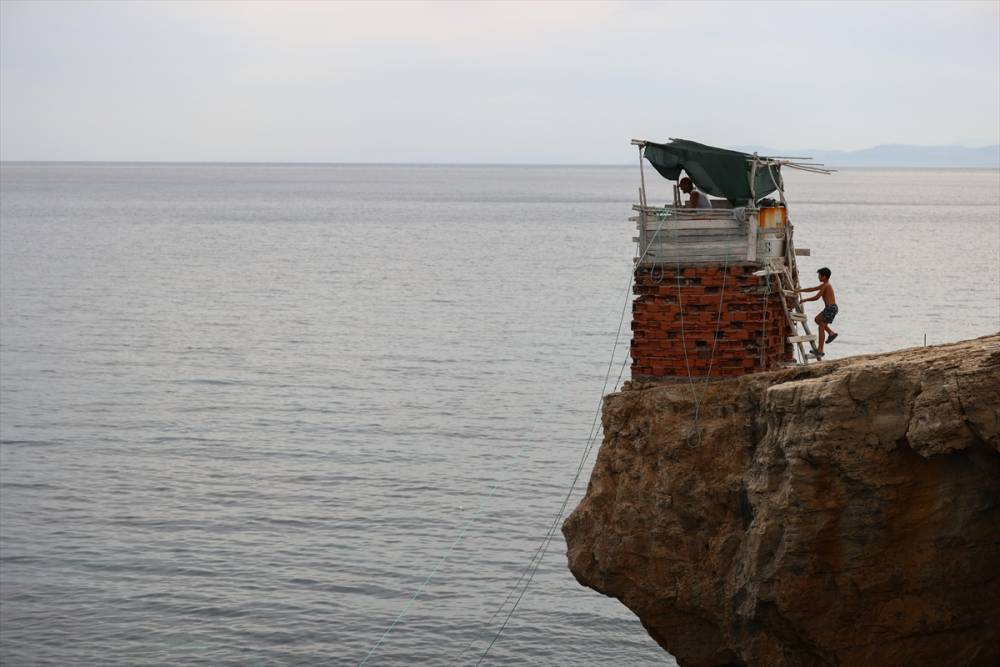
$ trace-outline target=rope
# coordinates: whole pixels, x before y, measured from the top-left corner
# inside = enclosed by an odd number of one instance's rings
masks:
[[[486,504],[487,500],[491,499],[499,487],[500,479],[493,486],[487,496],[481,499],[479,506],[474,514],[467,520],[466,524],[435,566],[425,578],[411,596],[404,607],[392,621],[374,645],[358,665],[363,667],[380,647],[433,579],[442,569],[452,553],[465,537],[473,525],[473,519],[478,518]],[[554,524],[558,523],[567,502],[578,480],[587,457],[592,449],[596,424],[607,387],[621,335],[621,331],[629,300],[634,274],[634,269],[630,274],[625,300],[620,317],[616,334],[615,340],[601,392],[602,397],[598,404],[587,441],[587,446],[578,468],[567,497],[562,506]],[[496,641],[527,588],[541,559],[536,560],[534,555],[528,566],[536,565],[525,587],[497,635],[490,646]],[[642,254],[638,254],[639,244],[636,244],[637,265],[643,260],[659,234],[664,221],[660,221],[650,241],[643,250]],[[511,592],[487,623],[489,625],[510,598],[512,593],[523,578],[524,572],[518,580]],[[547,544],[551,539],[553,529],[550,529],[543,541],[542,558],[547,550]],[[527,441],[521,445],[515,455],[515,459],[519,457],[527,445]],[[621,378],[625,363],[619,373],[617,381]],[[488,652],[489,646],[483,656]]]
[[[707,384],[714,361],[714,355],[717,347],[718,335],[721,323],[721,317],[723,306],[725,299],[725,291],[728,273],[728,255],[726,255],[724,260],[723,271],[723,282],[721,288],[719,306],[717,314],[717,319],[713,343],[712,351],[710,355],[708,371],[705,378],[705,384]]]
[[[682,349],[684,356],[686,370],[692,395],[692,401],[697,405],[697,400],[687,351],[684,318],[684,312],[681,288],[681,270],[679,257],[676,261],[675,277],[677,285],[678,301],[680,312],[681,335],[682,341]]]
[[[454,550],[463,539],[471,527],[473,519],[478,517],[484,507],[487,500],[491,499],[500,484],[499,479],[493,486],[487,496],[480,500],[480,504],[476,511],[470,518],[459,534],[436,565],[414,592],[404,607],[389,625],[372,648],[360,663],[358,667],[363,667],[383,643],[391,632],[405,615],[430,582],[440,571]],[[624,314],[628,304],[627,293],[626,302],[622,310],[610,361],[602,389],[602,398],[606,389],[617,349],[624,318]],[[514,455],[518,458],[528,443],[526,440]],[[652,240],[638,260],[641,262],[652,243]],[[631,290],[634,271],[629,278],[628,290]],[[592,424],[591,433],[588,437],[588,443],[593,434],[594,425]],[[662,222],[654,234],[654,241],[660,229]],[[596,413],[600,413],[600,402]],[[638,256],[638,242],[635,249]]]
[[[613,363],[618,341],[630,298],[635,271],[630,276],[620,317],[615,343],[602,388],[601,397],[598,403],[586,442],[585,448],[568,491],[562,501],[553,521],[529,562],[502,603],[483,626],[488,627],[511,598],[516,590],[521,590],[505,617],[503,622],[476,662],[477,666],[481,664],[502,634],[527,591],[547,552],[556,528],[561,520],[590,454],[596,441],[597,425]],[[653,235],[641,254],[638,254],[637,267],[646,256],[661,231],[664,221],[661,219]],[[629,359],[626,355],[616,380],[615,387],[622,376]],[[454,665],[479,637],[471,641],[454,660]],[[522,588],[521,583],[526,575],[527,579]]]
[[[725,290],[728,273],[728,255],[724,255],[723,282],[720,293],[720,298],[712,347],[709,359],[709,365],[705,376],[702,382],[701,397],[697,395],[687,352],[685,326],[680,277],[680,265],[678,259],[676,272],[678,295],[678,302],[680,310],[681,336],[686,368],[694,406],[694,413],[692,430],[697,438],[692,447],[701,443],[700,427],[700,410],[707,393],[711,370],[714,363],[714,357],[717,347],[722,311],[725,298]]]
[[[697,425],[700,414],[700,408],[707,393],[707,386],[710,379],[710,375],[714,361],[714,357],[717,347],[719,333],[721,322],[721,317],[723,306],[725,299],[725,290],[728,273],[728,255],[726,255],[724,260],[723,273],[723,282],[720,293],[720,297],[715,332],[713,338],[713,345],[709,360],[709,364],[703,384],[703,390],[699,402],[695,407],[695,423]]]
[[[766,333],[767,311],[767,304],[771,291],[770,270],[767,270],[765,274],[766,280],[766,290],[763,296],[762,309],[763,307],[762,326],[761,341],[760,345],[761,353],[761,365],[764,366],[766,359]],[[784,298],[783,293],[781,298]]]
[[[541,553],[536,550],[537,557],[529,563],[530,574],[513,605],[508,612],[503,622],[493,638],[483,652],[476,663],[477,667],[481,664],[500,637],[528,589],[547,552],[556,528],[574,491],[577,482],[596,441],[595,434],[592,426],[592,431],[573,480],[567,493],[553,522],[540,545]],[[618,373],[620,378],[627,363],[627,356],[622,365],[622,370]],[[604,402],[602,397],[599,407]]]
[[[372,648],[360,663],[358,667],[363,667],[383,643],[390,633],[405,615],[430,582],[440,571],[454,550],[463,539],[473,524],[473,519],[478,519],[484,508],[487,500],[491,499],[500,484],[499,479],[493,486],[488,495],[481,499],[479,506],[466,522],[466,524],[432,570],[414,592],[404,607],[389,625]],[[528,443],[526,440],[514,455],[517,459]]]

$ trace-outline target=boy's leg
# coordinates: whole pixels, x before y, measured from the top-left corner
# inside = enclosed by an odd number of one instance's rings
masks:
[[[826,323],[819,314],[814,320],[818,327],[818,343],[817,348],[820,355],[824,354],[824,346],[826,335]]]
[[[829,322],[823,317],[823,313],[820,313],[819,317],[823,320],[823,324],[826,334],[826,342],[833,342],[831,341],[838,336],[832,329]],[[833,314],[835,317],[836,313]]]

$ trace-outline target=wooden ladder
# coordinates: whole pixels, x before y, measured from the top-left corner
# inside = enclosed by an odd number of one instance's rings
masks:
[[[817,352],[816,342],[817,336],[810,331],[808,320],[799,298],[799,294],[795,291],[797,284],[784,260],[780,258],[775,258],[768,260],[765,270],[756,273],[763,275],[769,274],[775,279],[777,288],[781,292],[782,298],[780,299],[786,319],[794,334],[786,338],[789,343],[796,345],[800,356],[800,364],[809,364],[809,358],[804,347],[804,343],[809,342],[813,353]],[[802,327],[803,334],[799,334],[798,326]],[[788,302],[789,298],[794,301],[790,307]]]

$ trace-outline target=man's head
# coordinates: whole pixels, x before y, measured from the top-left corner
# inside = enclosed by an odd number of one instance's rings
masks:
[[[679,186],[680,190],[687,194],[691,192],[694,188],[693,183],[689,177],[685,177],[679,180]]]
[[[832,274],[831,269],[824,267],[819,269],[818,269],[817,273],[820,281],[824,283],[827,282]]]

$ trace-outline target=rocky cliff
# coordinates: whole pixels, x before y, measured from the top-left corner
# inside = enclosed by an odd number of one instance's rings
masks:
[[[633,385],[606,398],[603,416],[604,439],[585,497],[564,525],[570,569],[581,583],[620,600],[639,617],[649,633],[685,667],[829,665],[1000,665],[1000,334],[956,344],[853,358],[707,384]]]

